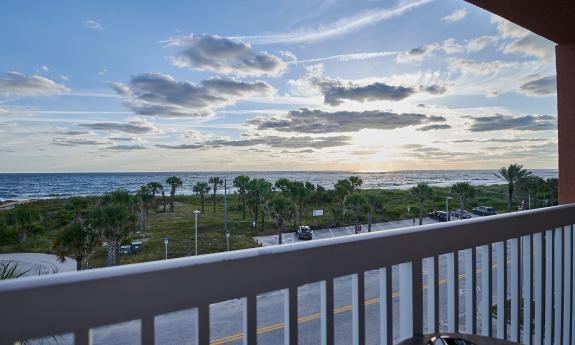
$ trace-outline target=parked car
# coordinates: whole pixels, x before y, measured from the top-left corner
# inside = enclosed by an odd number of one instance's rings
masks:
[[[125,255],[130,254],[131,254],[131,246],[129,245],[122,245],[120,248],[120,253]]]
[[[493,215],[497,214],[495,209],[491,207],[483,206],[479,206],[472,209],[472,213],[482,216],[486,216]]]
[[[296,236],[298,240],[311,240],[313,239],[313,235],[311,230],[309,226],[299,226],[297,231],[296,232]]]
[[[467,219],[472,218],[472,217],[471,213],[466,210],[463,210],[457,209],[451,212],[451,216],[454,217],[461,219]]]
[[[444,211],[432,211],[428,214],[429,218],[443,222],[446,222],[448,219],[447,213]]]

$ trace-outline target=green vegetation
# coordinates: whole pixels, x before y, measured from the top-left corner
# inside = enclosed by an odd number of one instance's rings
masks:
[[[12,210],[0,212],[0,253],[19,252],[38,252],[55,254],[62,258],[72,257],[78,260],[78,270],[87,263],[93,267],[164,259],[164,238],[169,236],[168,258],[192,255],[195,250],[194,210],[204,209],[205,195],[222,184],[220,177],[214,177],[207,181],[201,181],[192,186],[196,194],[188,196],[176,195],[177,188],[182,187],[182,181],[175,175],[166,181],[170,187],[170,212],[166,212],[166,201],[163,185],[152,181],[133,194],[119,190],[97,197],[39,200]],[[450,210],[464,206],[468,209],[481,205],[494,207],[500,213],[509,209],[508,201],[509,185],[500,185],[473,187],[466,183],[459,183],[447,188],[431,187],[423,182],[410,190],[360,190],[362,180],[354,176],[338,181],[331,190],[306,182],[281,179],[273,184],[264,179],[252,179],[247,176],[238,176],[232,181],[238,193],[228,194],[228,230],[230,234],[230,251],[258,246],[251,236],[293,231],[300,225],[308,225],[313,229],[349,225],[358,225],[367,221],[369,232],[373,223],[416,217],[411,211],[418,209],[420,219],[431,209],[445,209],[446,195],[457,198],[459,202],[450,204]],[[224,208],[223,195],[213,194],[213,209],[198,216],[198,253],[202,254],[226,251],[226,235],[224,231]],[[548,206],[557,200],[557,179],[550,179],[546,181],[528,176],[514,181],[511,199],[517,204],[530,195],[532,208]],[[120,245],[130,244],[135,240],[143,241],[143,251],[119,256]],[[324,209],[324,216],[312,217],[313,209]]]

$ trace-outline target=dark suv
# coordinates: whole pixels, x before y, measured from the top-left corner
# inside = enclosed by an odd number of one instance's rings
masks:
[[[310,226],[299,226],[298,230],[296,232],[296,236],[298,240],[311,240],[313,239],[313,235],[309,227]]]
[[[480,206],[472,209],[472,213],[482,216],[486,216],[493,215],[497,214],[495,209],[491,207],[481,206]]]
[[[448,220],[447,213],[444,211],[432,211],[428,214],[429,218],[439,221],[444,222],[445,222]]]

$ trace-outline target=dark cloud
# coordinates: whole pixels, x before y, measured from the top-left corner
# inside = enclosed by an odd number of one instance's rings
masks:
[[[383,100],[388,101],[400,101],[404,99],[420,92],[429,93],[435,95],[443,94],[447,91],[446,87],[441,85],[435,84],[428,86],[412,87],[388,85],[384,83],[378,82],[366,85],[355,85],[349,82],[344,82],[337,80],[318,77],[311,78],[311,83],[319,88],[324,96],[324,103],[334,106],[341,104],[345,100],[361,102],[379,101]]]
[[[519,90],[524,93],[530,95],[539,96],[555,94],[556,92],[556,76],[548,76],[528,82],[520,86]]]
[[[230,147],[238,148],[242,147],[265,146],[277,148],[294,149],[318,149],[349,145],[351,142],[351,137],[347,136],[331,136],[321,137],[301,136],[293,137],[271,136],[261,136],[251,138],[235,140],[229,139],[219,139],[211,140],[201,144],[162,145],[155,145],[160,148],[173,149],[200,149],[207,148]]]
[[[201,144],[188,144],[172,145],[162,144],[158,144],[155,146],[159,148],[170,149],[180,150],[197,149],[202,149],[207,147]]]
[[[504,130],[537,131],[544,130],[552,130],[556,128],[556,117],[549,115],[525,115],[516,117],[512,116],[498,114],[492,116],[476,117],[466,116],[465,118],[471,119],[473,121],[468,130],[472,132],[478,132]]]
[[[134,141],[138,141],[141,139],[138,137],[112,137],[108,138],[111,140],[118,141],[129,142]]]
[[[79,124],[80,126],[96,130],[118,132],[122,132],[134,134],[144,134],[151,133],[159,131],[154,125],[148,122],[144,121],[131,121],[123,123],[119,122],[99,122],[95,123]]]
[[[467,158],[469,157],[469,152],[457,152],[451,150],[447,151],[437,147],[430,146],[418,144],[407,144],[402,146],[407,152],[406,153],[410,158],[419,159],[431,160],[438,161],[445,161],[453,159],[454,157]]]
[[[255,96],[270,96],[276,91],[272,86],[263,81],[243,82],[227,78],[212,78],[197,84],[189,82],[179,82],[170,76],[157,73],[146,73],[131,78],[129,86],[122,84],[113,86],[119,94],[125,97],[124,105],[140,115],[157,116],[176,116],[199,117],[211,115],[214,109],[233,104],[240,100]]]
[[[465,139],[449,141],[434,141],[434,143],[507,143],[528,142],[538,142],[550,140],[545,138],[508,138],[510,139],[502,138],[492,138],[490,139]]]
[[[401,114],[376,110],[360,112],[349,111],[327,112],[320,110],[314,110],[303,108],[298,110],[294,110],[284,115],[267,117],[259,117],[246,121],[246,125],[254,127],[259,130],[273,130],[285,132],[310,133],[320,134],[325,133],[350,132],[355,132],[364,129],[393,129],[445,121],[445,118],[441,116],[430,116],[414,113],[405,113]]]
[[[58,132],[58,134],[65,135],[73,136],[80,135],[86,135],[91,133],[87,131],[73,130],[66,130],[68,131]]]
[[[0,79],[0,96],[46,96],[59,94],[68,90],[66,87],[51,80],[40,76],[27,76],[21,73],[15,72],[8,72],[5,78]]]
[[[109,144],[109,142],[100,140],[80,138],[64,138],[56,137],[52,139],[52,144],[56,145],[65,146],[78,146],[91,145],[89,146],[96,145],[104,145]]]
[[[422,46],[403,52],[396,54],[396,62],[401,63],[407,63],[415,61],[421,61],[432,54],[439,46],[436,42],[428,45]]]
[[[126,151],[141,150],[146,149],[146,147],[141,145],[114,145],[116,146],[111,146],[106,148],[106,150],[117,151]]]
[[[436,124],[434,125],[429,125],[418,128],[417,130],[420,131],[438,130],[449,129],[453,127],[447,124]]]
[[[184,47],[184,50],[172,58],[172,62],[175,66],[182,67],[189,67],[200,70],[224,74],[231,74],[247,76],[258,76],[263,75],[274,76],[278,76],[286,69],[287,65],[283,60],[278,57],[265,52],[256,53],[251,46],[238,40],[222,37],[215,35],[192,35],[172,38],[168,41],[168,46]]]

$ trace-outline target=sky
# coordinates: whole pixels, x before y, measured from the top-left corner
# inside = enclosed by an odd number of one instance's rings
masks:
[[[5,0],[0,11],[0,172],[202,171],[264,171],[299,170],[382,171],[429,169],[492,169],[516,162],[531,168],[557,168],[556,95],[554,43],[461,0],[429,0],[149,1],[54,1]]]

